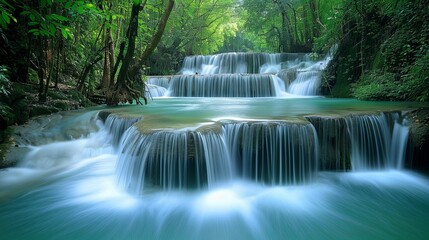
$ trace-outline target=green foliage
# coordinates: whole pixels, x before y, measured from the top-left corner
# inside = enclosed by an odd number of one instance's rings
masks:
[[[325,22],[327,27],[320,37],[315,41],[314,50],[319,50],[323,49],[337,39],[339,46],[339,50],[328,68],[330,83],[335,91],[341,92],[353,86],[352,95],[360,99],[375,100],[412,100],[425,101],[429,100],[427,72],[427,55],[429,48],[429,11],[427,11],[427,1],[411,1],[375,0],[360,1],[348,0],[341,3],[335,16],[336,20],[332,22]]]
[[[407,95],[407,85],[401,84],[401,82],[395,81],[395,74],[391,73],[384,73],[374,72],[363,75],[358,83],[354,87],[353,92],[353,96],[359,99],[368,100],[405,100]]]
[[[9,77],[9,71],[7,67],[5,66],[0,66],[0,96],[8,96],[10,92],[9,91],[10,86]]]
[[[398,74],[392,73],[371,72],[361,77],[361,78],[354,88],[353,96],[360,99],[371,100],[401,100],[424,101],[429,101],[429,51],[426,55],[418,59],[415,63],[408,67],[407,73],[400,78],[398,78]]]
[[[344,7],[344,1],[336,0],[329,1],[320,1],[318,6],[319,8],[321,27],[322,32],[320,36],[316,36],[314,40],[313,51],[318,52],[326,53],[331,47],[339,42],[342,36],[341,33],[341,28],[345,12],[343,11]]]
[[[183,1],[177,1],[174,9],[170,16],[169,20],[161,41],[150,60],[149,74],[172,74],[179,68],[180,62],[186,55],[212,54],[223,50],[225,39],[231,40],[235,38],[241,27],[241,21],[238,17],[238,9],[233,0],[201,1],[185,0]],[[141,36],[138,40],[138,46],[144,45],[152,35],[159,20],[160,14],[164,7],[159,1],[148,0],[141,21],[140,28]]]
[[[414,64],[410,66],[407,74],[403,76],[406,83],[407,83],[411,101],[412,100],[421,101],[429,101],[429,50],[425,55],[417,60]]]
[[[2,29],[6,30],[8,25],[11,23],[11,20],[15,22],[17,22],[17,20],[12,14],[12,12],[14,8],[13,6],[4,0],[0,0],[0,25]]]
[[[72,37],[72,32],[68,25],[70,20],[68,17],[55,13],[50,13],[53,7],[53,1],[49,0],[42,0],[38,9],[32,7],[28,5],[23,5],[24,11],[20,14],[30,19],[27,23],[30,28],[29,32],[35,36],[51,37],[55,37],[57,32],[60,32],[63,37],[67,39]],[[96,8],[94,4],[83,1],[69,0],[58,0],[56,4],[59,4],[61,10],[57,10],[58,13],[68,13],[72,16],[77,13],[77,14],[92,13],[98,13]],[[55,6],[57,9],[58,5]]]

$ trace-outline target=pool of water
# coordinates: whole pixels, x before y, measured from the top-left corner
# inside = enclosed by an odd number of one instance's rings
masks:
[[[156,99],[147,106],[124,106],[112,109],[103,107],[36,118],[26,126],[16,127],[17,144],[29,147],[29,153],[23,156],[17,166],[0,171],[0,233],[2,239],[427,239],[429,219],[429,177],[407,170],[387,170],[347,172],[318,172],[311,183],[292,185],[268,185],[237,179],[216,185],[208,189],[192,190],[147,191],[140,195],[133,195],[118,187],[115,169],[120,153],[112,144],[112,137],[96,115],[99,110],[117,111],[121,115],[144,116],[143,124],[150,128],[174,128],[189,127],[222,119],[298,119],[306,115],[331,115],[412,109],[421,105],[413,103],[366,102],[344,99],[337,100],[323,98],[283,99],[275,98],[245,99],[162,98]]]

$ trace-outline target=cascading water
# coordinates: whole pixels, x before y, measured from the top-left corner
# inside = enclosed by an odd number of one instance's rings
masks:
[[[318,139],[320,144],[320,167],[319,165],[320,170],[342,171],[346,171],[349,167],[348,159],[350,159],[350,140],[347,129],[346,121],[344,118],[336,116],[325,117],[315,116],[308,116],[306,120],[310,121],[315,128],[318,135]]]
[[[331,51],[323,61],[319,61],[313,64],[308,67],[302,68],[300,67],[296,68],[297,74],[296,78],[289,86],[287,91],[292,94],[297,95],[311,96],[318,95],[320,91],[319,88],[320,88],[322,75],[321,73],[323,69],[324,70],[331,59]]]
[[[277,79],[272,75],[252,75],[230,74],[224,74],[220,75],[194,75],[190,76],[184,75],[174,76],[172,79],[172,83],[169,89],[169,96],[180,97],[269,97],[276,96],[278,87],[276,84]]]
[[[210,86],[209,90],[191,90],[204,92],[237,92],[234,98],[206,98],[159,98],[145,106],[98,107],[95,111],[63,113],[35,119],[25,127],[17,127],[14,137],[17,144],[11,151],[27,148],[29,152],[17,156],[19,165],[0,171],[0,232],[3,239],[247,239],[426,239],[429,207],[429,181],[427,177],[402,169],[405,161],[410,161],[406,152],[408,140],[408,125],[403,110],[411,109],[409,103],[371,103],[354,100],[319,98],[285,98],[284,90],[315,63],[308,60],[305,55],[224,54],[207,57],[191,57],[188,61],[199,68],[189,67],[188,79],[183,79],[183,85],[209,78],[199,85]],[[176,91],[172,87],[180,76],[149,78],[147,83]],[[240,81],[256,82],[257,86],[244,91],[233,89],[241,85]],[[233,78],[239,79],[226,89],[217,90],[217,84],[225,84]],[[255,98],[268,92],[270,97],[259,99]],[[253,80],[262,76],[268,76],[265,81]],[[177,94],[181,94],[191,87],[183,87]],[[231,79],[214,80],[226,76]],[[252,96],[246,92],[259,92]],[[213,74],[201,74],[206,70]]]
[[[294,61],[298,60],[303,61],[309,58],[304,54],[295,54],[287,53],[279,54],[257,53],[225,53],[221,54],[204,56],[189,56],[184,59],[183,66],[181,72],[183,74],[214,74],[237,73],[247,73],[251,74],[268,73],[278,73],[273,71],[278,70],[282,62]]]
[[[318,152],[318,145],[314,129],[310,124],[292,124],[285,122],[254,122],[252,123],[228,123],[224,125],[225,132],[232,157],[236,162],[239,176],[258,182],[272,184],[301,184],[310,181],[317,170]]]
[[[289,97],[289,93],[295,96],[315,96],[319,94],[319,89],[321,82],[321,72],[329,61],[329,57],[322,61],[316,62],[310,61],[308,55],[304,54],[285,54],[249,53],[227,53],[207,56],[194,56],[186,57],[179,75],[160,77],[149,77],[146,91],[152,97],[168,96],[173,97]],[[295,79],[290,79],[291,74],[284,74],[284,72],[296,72]],[[164,91],[165,87],[169,91]]]
[[[150,76],[149,78],[148,76],[147,84],[154,85],[168,89],[167,88],[169,87],[169,83],[170,79],[169,77],[164,77]]]
[[[145,189],[158,188],[166,190],[177,189],[201,189],[207,186],[212,186],[226,180],[230,180],[232,176],[232,169],[229,157],[225,150],[225,143],[222,136],[218,133],[213,131],[195,132],[187,130],[183,131],[159,131],[142,134],[136,127],[132,127],[126,133],[120,147],[121,153],[117,167],[119,183],[123,188],[133,193],[142,194]]]
[[[106,127],[109,131],[109,132],[113,133],[113,138],[112,142],[114,146],[117,146],[124,132],[135,123],[141,120],[143,120],[144,116],[136,117],[122,118],[114,114],[111,114],[103,112],[102,111],[101,115],[106,115],[108,116],[101,116],[102,120],[105,117],[105,123]]]

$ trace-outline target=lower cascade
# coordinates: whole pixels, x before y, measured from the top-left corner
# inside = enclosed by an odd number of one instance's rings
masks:
[[[232,174],[232,165],[226,150],[225,142],[222,135],[216,132],[211,131],[205,132],[195,131],[158,131],[142,134],[136,127],[132,127],[126,132],[121,144],[121,155],[118,165],[118,177],[120,185],[132,192],[138,193],[142,193],[144,188],[149,187],[156,187],[167,190],[172,189],[178,189],[201,188],[216,184],[221,181],[231,180]]]
[[[389,114],[387,115],[382,113],[379,115],[367,115],[350,117],[346,119],[351,141],[351,165],[353,170],[381,169],[390,168],[401,168],[403,164],[408,136],[408,128],[399,122],[401,120],[398,114]]]
[[[118,180],[121,186],[131,192],[143,194],[146,189],[164,189],[162,190],[212,188],[220,183],[238,179],[248,180],[266,185],[293,185],[311,183],[316,173],[321,170],[348,171],[360,171],[384,169],[398,169],[402,167],[405,156],[408,135],[406,121],[396,112],[369,115],[355,115],[332,117],[323,117],[309,116],[302,120],[284,121],[252,121],[222,120],[212,124],[193,129],[142,130],[135,126],[129,128],[124,134],[119,147],[121,154],[117,166]]]
[[[293,124],[285,122],[248,122],[246,123],[229,123],[224,125],[225,133],[227,137],[231,156],[236,162],[238,175],[244,178],[263,183],[267,183],[272,185],[279,184],[299,184],[309,182],[317,170],[318,152],[319,153],[317,139],[313,126],[309,124]]]

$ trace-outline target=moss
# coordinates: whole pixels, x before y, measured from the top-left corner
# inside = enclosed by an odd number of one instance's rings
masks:
[[[409,149],[410,153],[412,156],[412,161],[405,164],[408,166],[415,169],[424,170],[429,170],[429,160],[427,156],[429,156],[429,109],[420,109],[411,112],[407,114],[408,118],[410,121],[410,133],[411,149]]]
[[[52,102],[52,106],[60,110],[65,111],[74,109],[73,103],[69,101],[65,100],[53,100]]]
[[[353,96],[359,99],[364,100],[403,100],[407,99],[408,94],[406,90],[401,83],[395,80],[395,74],[389,73],[371,72],[362,76],[358,83],[354,86],[353,90]]]
[[[0,102],[0,118],[2,122],[0,126],[1,126],[1,129],[3,129],[3,125],[5,127],[13,124],[16,123],[16,118],[13,110],[8,106]]]
[[[7,158],[6,156],[8,152],[8,150],[14,143],[12,138],[11,137],[12,132],[13,132],[11,128],[6,128],[8,129],[0,130],[0,169],[12,166],[16,164],[16,161],[13,161]]]
[[[67,95],[64,93],[60,91],[51,91],[53,90],[49,91],[48,92],[47,96],[53,99],[67,100]]]
[[[30,112],[30,116],[32,117],[42,115],[46,115],[54,113],[59,111],[59,109],[52,106],[40,105],[33,105]]]
[[[27,122],[30,116],[29,103],[27,99],[20,99],[12,104],[12,106],[11,106],[13,110],[15,115],[16,123],[21,124]]]

